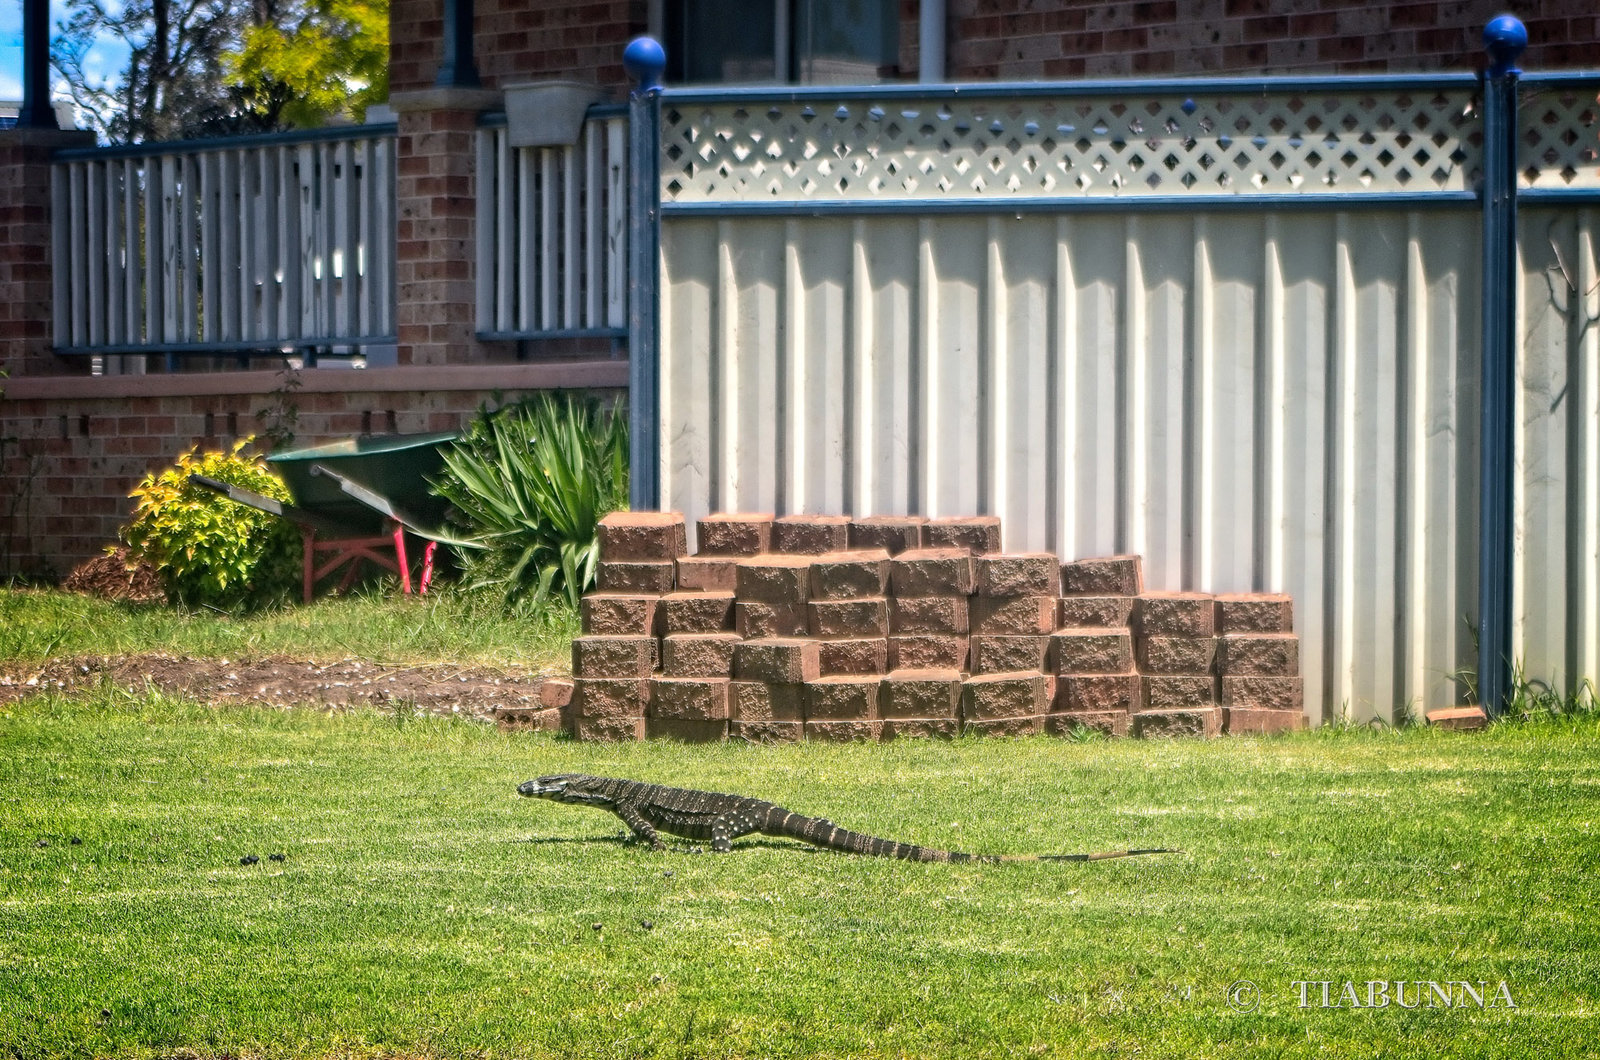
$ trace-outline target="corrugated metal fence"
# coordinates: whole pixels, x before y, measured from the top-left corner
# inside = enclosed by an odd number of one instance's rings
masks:
[[[1481,138],[1472,78],[1009,87],[663,94],[660,375],[663,504],[697,516],[713,510],[1001,515],[1008,548],[1051,549],[1066,557],[1138,552],[1155,588],[1293,593],[1311,717],[1387,718],[1456,701],[1455,670],[1476,664],[1470,617],[1476,611],[1481,217],[1475,194]],[[1598,191],[1596,86],[1549,83],[1525,104],[1516,644],[1529,674],[1562,683],[1600,674],[1600,391],[1596,379],[1600,291],[1591,198]]]

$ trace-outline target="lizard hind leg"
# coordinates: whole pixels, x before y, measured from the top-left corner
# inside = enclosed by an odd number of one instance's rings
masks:
[[[741,813],[731,813],[718,816],[711,821],[711,848],[714,853],[730,853],[732,840],[752,833],[758,830],[758,825],[748,815]]]

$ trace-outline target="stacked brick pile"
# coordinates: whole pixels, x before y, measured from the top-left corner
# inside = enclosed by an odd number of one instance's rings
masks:
[[[734,737],[756,742],[874,740],[971,732],[997,734],[1066,733],[1081,726],[1116,735],[1200,735],[1270,731],[1301,724],[1298,654],[1287,597],[1143,592],[1137,556],[1060,563],[1053,553],[1001,553],[999,520],[719,514],[698,521],[698,552],[687,553],[685,520],[677,513],[631,512],[609,515],[601,524],[599,589],[582,601],[583,635],[574,641],[570,703],[558,684],[536,726],[548,728],[554,709],[579,739],[618,740],[656,736],[699,742]]]

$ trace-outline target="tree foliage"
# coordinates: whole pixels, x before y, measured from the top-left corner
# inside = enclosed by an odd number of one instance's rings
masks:
[[[317,125],[336,115],[360,119],[368,105],[387,96],[388,0],[66,0],[67,17],[57,25],[52,60],[89,124],[114,144],[254,133]],[[127,67],[107,78],[93,74],[95,50],[128,51]]]
[[[280,89],[288,93],[278,112],[284,122],[295,127],[316,126],[333,116],[343,115],[359,122],[368,106],[388,98],[388,0],[312,0],[291,5],[295,9],[278,20],[252,25],[245,33],[242,50],[226,55],[226,68],[239,85],[269,93],[263,103],[277,104]]]

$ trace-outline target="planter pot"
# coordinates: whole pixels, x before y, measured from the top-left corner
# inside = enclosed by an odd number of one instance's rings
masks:
[[[504,92],[509,143],[513,147],[546,146],[563,146],[576,143],[589,105],[607,98],[604,90],[595,85],[566,81],[548,81],[506,86]]]

